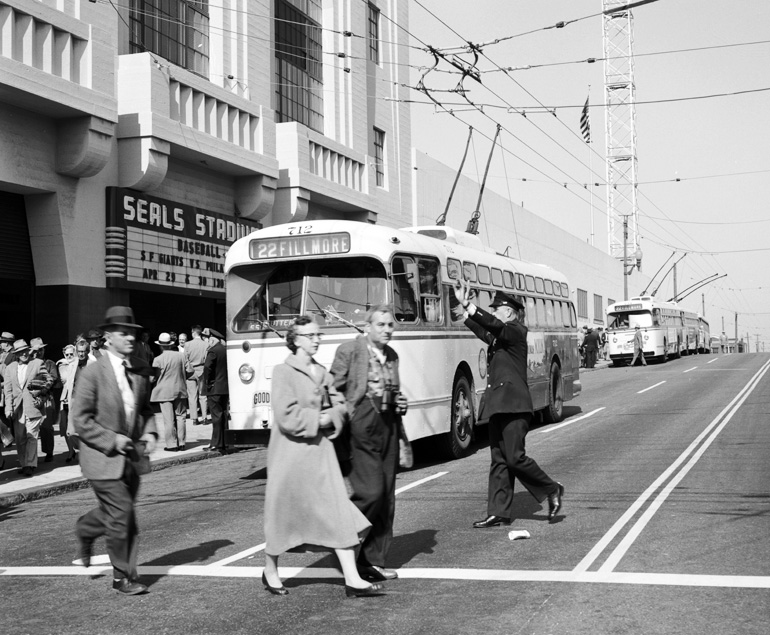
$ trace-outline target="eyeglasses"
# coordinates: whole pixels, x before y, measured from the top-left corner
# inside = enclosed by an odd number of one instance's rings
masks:
[[[297,333],[298,336],[308,337],[306,338],[310,339],[316,339],[321,340],[323,336],[322,335],[321,333],[311,333],[307,334],[301,333]]]
[[[75,353],[74,353],[68,352],[70,353],[64,353],[65,357],[74,357]]]

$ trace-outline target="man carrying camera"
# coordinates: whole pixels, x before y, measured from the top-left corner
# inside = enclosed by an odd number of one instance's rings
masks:
[[[395,479],[399,456],[399,434],[400,416],[406,412],[407,400],[400,392],[397,354],[389,345],[395,326],[392,307],[383,304],[368,311],[364,334],[339,346],[330,370],[337,390],[345,396],[350,422],[346,436],[349,447],[350,471],[347,475],[353,490],[352,500],[373,526],[362,544],[358,559],[358,567],[361,576],[369,580],[380,581],[397,578],[397,571],[385,568],[385,560],[393,539],[393,524],[395,512]]]

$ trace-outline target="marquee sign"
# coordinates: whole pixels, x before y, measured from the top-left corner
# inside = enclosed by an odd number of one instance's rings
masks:
[[[108,286],[140,289],[199,296],[224,297],[224,261],[227,250],[233,242],[259,228],[257,223],[150,196],[144,193],[122,188],[107,188],[106,256],[105,267]]]

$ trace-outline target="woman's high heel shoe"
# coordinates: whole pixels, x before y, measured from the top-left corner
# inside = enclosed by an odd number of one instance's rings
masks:
[[[262,578],[262,582],[266,590],[272,594],[281,596],[288,595],[289,591],[284,586],[278,587],[274,587],[269,584],[263,571]]]
[[[350,598],[355,597],[369,597],[385,595],[385,593],[383,585],[378,583],[374,583],[369,586],[364,588],[357,588],[345,585],[346,596]]]

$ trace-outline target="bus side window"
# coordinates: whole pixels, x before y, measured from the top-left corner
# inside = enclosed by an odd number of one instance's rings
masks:
[[[527,317],[526,325],[530,328],[537,326],[537,314],[535,304],[535,299],[531,297],[526,297],[526,319]]]
[[[400,256],[395,256],[392,261],[391,274],[393,294],[394,317],[399,322],[415,322],[417,318],[417,306],[415,289],[418,281],[417,267],[411,258]]]
[[[574,306],[571,302],[569,305],[570,316],[571,320],[571,327],[573,328],[577,328],[577,320],[575,311]]]
[[[547,326],[547,321],[545,311],[545,303],[543,299],[539,298],[536,301],[537,316],[537,320],[538,326],[543,327]]]
[[[558,326],[554,310],[554,301],[549,299],[545,301],[545,308],[547,325],[550,327]]]
[[[442,306],[440,299],[439,286],[439,263],[435,260],[423,258],[419,258],[418,260],[421,318],[428,323],[437,323],[443,321]]]
[[[561,302],[562,318],[562,323],[564,327],[571,327],[570,311],[570,307],[569,303],[565,302]]]

